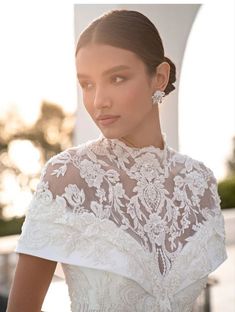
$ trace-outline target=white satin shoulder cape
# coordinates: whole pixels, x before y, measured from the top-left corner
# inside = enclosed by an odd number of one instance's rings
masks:
[[[151,146],[140,148],[130,147],[118,139],[108,139],[101,134],[99,138],[63,151],[50,159],[44,167],[35,193],[29,207],[17,247],[15,252],[28,254],[62,263],[71,300],[71,311],[76,312],[107,311],[118,312],[190,312],[196,299],[206,284],[208,275],[220,265],[227,257],[225,242],[224,221],[220,206],[220,199],[217,192],[217,182],[212,171],[201,162],[179,153],[167,145],[164,133],[164,149]]]

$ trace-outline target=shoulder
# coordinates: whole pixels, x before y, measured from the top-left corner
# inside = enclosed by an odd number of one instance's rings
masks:
[[[48,175],[48,170],[52,175],[61,176],[59,175],[64,175],[66,171],[66,167],[70,164],[74,163],[79,158],[83,156],[86,156],[91,148],[96,145],[97,141],[98,140],[90,140],[88,141],[80,144],[66,149],[63,151],[52,156],[45,164],[42,170],[42,176],[43,176],[47,173]]]
[[[91,140],[84,143],[68,148],[61,152],[54,155],[46,162],[41,171],[40,180],[37,187],[37,190],[40,189],[46,185],[47,189],[48,187],[52,193],[57,194],[63,193],[65,187],[69,184],[79,184],[80,182],[78,171],[80,170],[80,162],[88,155],[91,148],[95,143],[96,145],[97,140]]]
[[[221,219],[221,208],[220,206],[221,200],[218,193],[217,181],[211,168],[202,161],[185,154],[172,150],[172,156],[170,162],[170,172],[173,188],[173,198],[176,199],[176,204],[180,203],[180,207],[184,207],[183,214],[187,215],[190,210],[190,218],[196,218],[193,220],[207,220],[218,215]],[[190,222],[196,222],[191,220]]]
[[[198,198],[207,198],[209,201],[209,198],[214,198],[214,203],[215,201],[217,206],[220,202],[218,194],[217,180],[212,169],[208,166],[202,161],[194,158],[188,155],[180,153],[176,151],[172,151],[171,164],[171,171],[173,180],[176,188],[183,189],[187,190],[187,195],[188,193],[191,199],[192,194]]]
[[[176,173],[181,174],[189,175],[195,173],[202,174],[205,178],[209,178],[215,180],[216,180],[213,172],[211,168],[202,161],[203,160],[196,159],[186,154],[177,151],[171,148],[170,147],[171,155],[170,160],[170,164],[178,169]]]

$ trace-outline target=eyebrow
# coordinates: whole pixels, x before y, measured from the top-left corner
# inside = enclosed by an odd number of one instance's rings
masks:
[[[115,72],[126,69],[132,69],[129,66],[125,65],[117,65],[119,66],[115,66],[109,69],[105,70],[102,74],[104,76],[112,73]],[[90,76],[85,74],[79,73],[77,73],[77,77],[80,78],[84,78],[82,77],[86,78]]]

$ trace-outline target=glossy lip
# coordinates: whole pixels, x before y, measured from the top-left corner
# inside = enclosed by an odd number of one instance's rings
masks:
[[[98,119],[99,124],[103,125],[107,125],[111,124],[117,120],[120,116],[114,116],[106,117],[108,116],[103,116],[101,117],[99,118],[101,119]]]
[[[120,117],[116,115],[99,115],[99,117],[98,115],[96,119],[98,120],[102,120],[106,119]]]

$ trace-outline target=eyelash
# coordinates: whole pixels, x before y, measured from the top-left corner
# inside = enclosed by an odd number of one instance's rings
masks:
[[[112,80],[114,79],[112,78],[117,78],[117,77],[122,79],[123,82],[125,79],[125,77],[117,75],[116,76],[112,76],[111,79]]]
[[[116,76],[112,76],[110,80],[112,81],[116,79],[114,78],[121,78],[122,80],[123,81],[116,83],[118,84],[124,81],[125,81],[125,77],[118,75],[114,75]],[[80,83],[80,84],[83,90],[84,89],[88,89],[87,86],[89,83],[83,82],[84,83]]]

